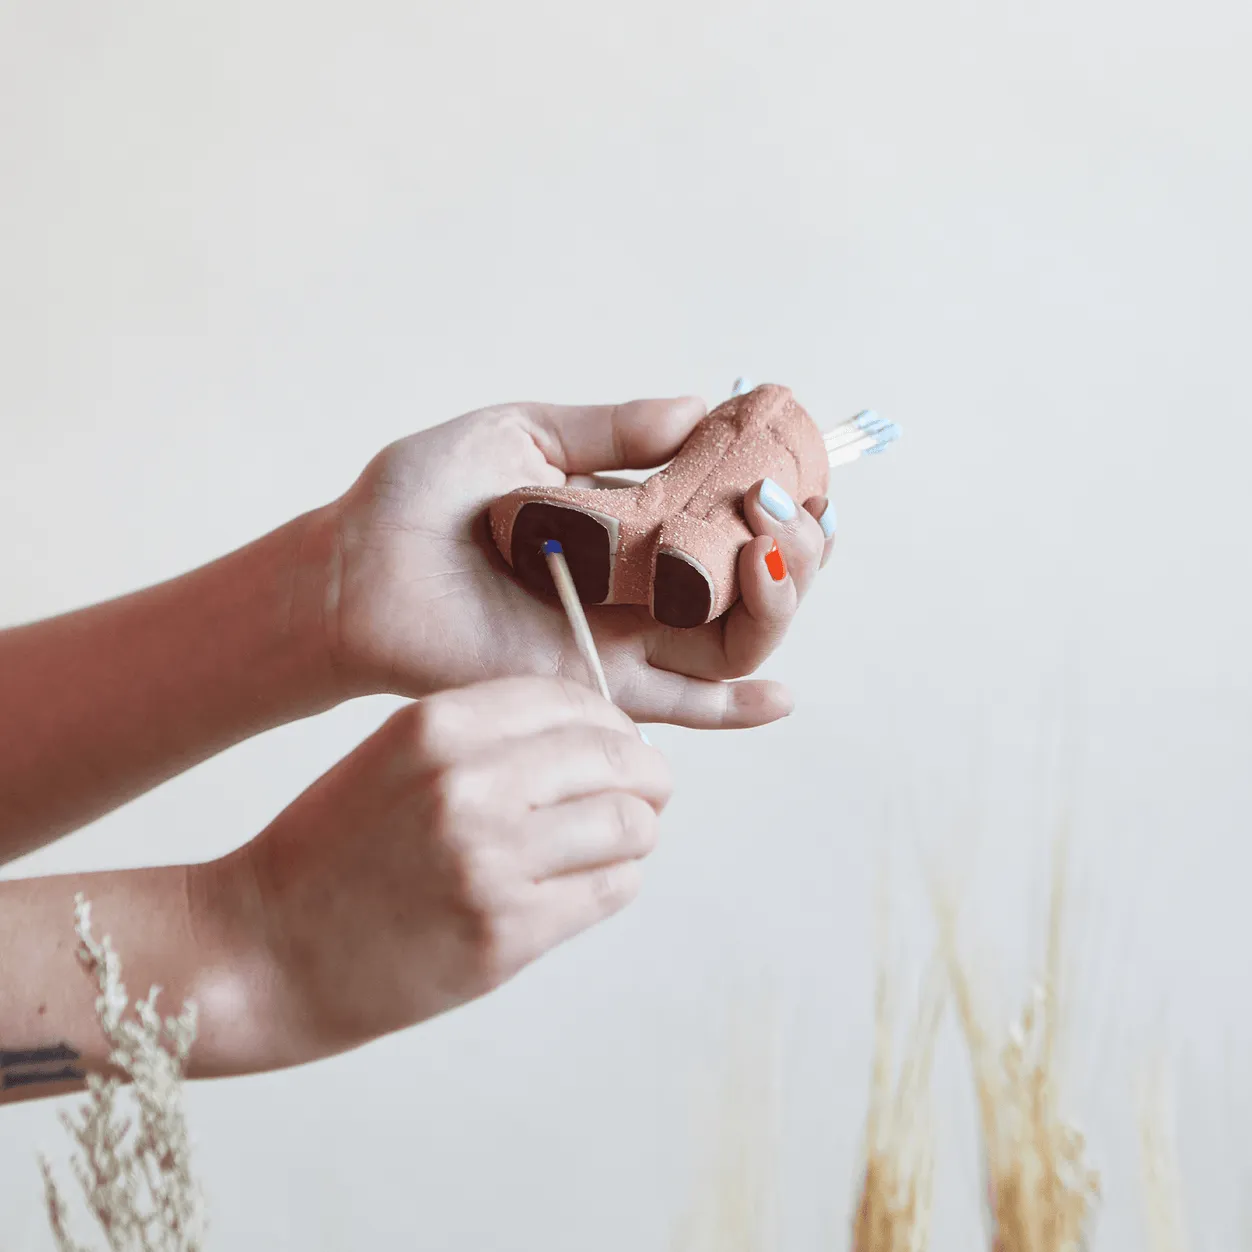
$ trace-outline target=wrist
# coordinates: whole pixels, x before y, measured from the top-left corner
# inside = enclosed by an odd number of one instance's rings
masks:
[[[343,586],[342,531],[337,502],[305,513],[289,524],[289,609],[287,613],[288,646],[294,656],[301,657],[305,684],[317,711],[370,692],[369,684],[363,680],[345,645],[341,611]]]
[[[191,926],[199,958],[187,997],[196,1003],[199,1023],[198,1041],[190,1056],[194,1077],[238,1075],[276,1070],[319,1059],[323,1052],[313,1045],[309,1032],[301,1028],[298,1002],[272,939],[271,924],[246,845],[221,859],[187,867],[187,895]]]

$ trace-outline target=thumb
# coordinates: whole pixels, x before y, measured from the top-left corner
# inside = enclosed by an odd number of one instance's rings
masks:
[[[639,400],[617,405],[593,406],[565,406],[530,404],[519,407],[531,434],[551,465],[569,474],[588,474],[603,470],[652,468],[672,458],[708,409],[699,397],[684,398]]]

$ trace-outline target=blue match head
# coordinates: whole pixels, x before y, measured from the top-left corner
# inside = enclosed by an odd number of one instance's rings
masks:
[[[876,411],[869,409],[858,414],[855,419],[856,424],[860,429],[865,430],[871,427],[880,420]]]
[[[545,555],[559,554],[563,553],[563,549],[562,545],[558,540],[544,540],[542,550]]]
[[[891,443],[898,439],[902,433],[900,427],[893,423],[889,423],[878,435],[877,442],[871,447],[865,450],[864,455],[877,455],[885,451]]]

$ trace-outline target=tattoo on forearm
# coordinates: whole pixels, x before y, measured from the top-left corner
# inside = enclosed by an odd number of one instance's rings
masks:
[[[84,1078],[84,1071],[72,1064],[80,1059],[81,1054],[63,1042],[54,1045],[31,1049],[0,1049],[0,1091],[32,1084],[80,1081]]]

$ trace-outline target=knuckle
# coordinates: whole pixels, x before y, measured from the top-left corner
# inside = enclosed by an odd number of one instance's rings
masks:
[[[613,775],[617,776],[625,773],[630,763],[631,740],[623,734],[615,731],[604,730],[597,733],[598,748]]]
[[[441,759],[447,754],[452,742],[455,718],[452,702],[447,696],[431,696],[408,707],[407,729],[411,748],[419,759]]]
[[[661,807],[667,805],[673,794],[675,783],[673,771],[669,761],[661,754],[657,752],[657,771],[656,788]]]
[[[724,665],[720,671],[720,677],[726,680],[737,680],[747,677],[752,674],[760,663],[759,656],[745,654],[738,656],[735,660]]]
[[[569,714],[573,722],[588,722],[605,703],[599,693],[571,677],[561,675],[540,680],[544,685],[542,694],[553,706]]]
[[[453,857],[450,867],[452,905],[459,920],[463,946],[468,954],[475,984],[483,989],[497,985],[515,972],[516,963],[510,925],[510,894],[506,877],[491,857],[472,850],[465,850]]]
[[[502,918],[495,914],[484,915],[472,914],[466,920],[466,935],[472,971],[472,980],[477,990],[484,991],[494,989],[510,978],[521,964],[515,957],[510,939]]]
[[[554,690],[562,704],[578,716],[585,719],[600,705],[604,703],[603,697],[584,684],[570,677],[562,675],[553,680]]]
[[[798,510],[794,540],[796,548],[796,559],[804,564],[814,566],[819,562],[826,546],[825,537],[816,519],[806,510]]]
[[[646,855],[651,853],[656,846],[659,827],[658,817],[651,805],[641,798],[633,795],[619,795],[614,802],[614,822],[618,845],[629,855]]]
[[[428,791],[434,819],[446,835],[456,834],[464,823],[477,814],[484,786],[475,769],[454,765],[437,768],[428,779]]]
[[[591,888],[596,906],[602,915],[608,915],[623,908],[634,899],[640,889],[642,878],[640,867],[636,861],[627,861],[618,864],[599,868],[591,874]]]

